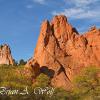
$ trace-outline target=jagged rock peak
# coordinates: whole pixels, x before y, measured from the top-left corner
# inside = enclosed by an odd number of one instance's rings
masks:
[[[96,26],[91,26],[93,27],[90,27],[89,31],[97,30]]]
[[[51,21],[50,23],[48,20],[43,21],[43,24],[42,22],[40,33],[43,33],[43,35],[47,35],[45,34],[49,33],[53,34],[56,38],[57,39],[58,39],[62,38],[66,41],[72,37],[74,35],[78,35],[79,34],[77,30],[73,27],[72,26],[72,25],[68,23],[67,18],[66,16],[62,15],[58,15],[54,16],[52,20]]]
[[[56,22],[56,21],[61,22],[67,22],[67,17],[64,15],[58,15],[54,16],[51,22],[52,24]]]
[[[44,20],[41,26],[40,34],[41,33],[44,35],[46,35],[46,33],[50,33],[51,29],[51,28],[50,24],[48,20]]]
[[[0,64],[4,64],[11,65],[9,64],[13,65],[14,63],[14,61],[12,57],[11,52],[9,45],[5,44],[1,45],[0,46]]]
[[[100,35],[100,28],[98,28],[94,25],[95,26],[91,26],[88,31],[83,35],[85,36],[89,36],[87,37],[93,36],[97,35],[95,36]]]

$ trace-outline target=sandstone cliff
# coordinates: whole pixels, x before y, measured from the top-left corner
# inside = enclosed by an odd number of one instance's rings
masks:
[[[32,67],[34,66],[34,62],[37,62],[40,68],[40,71],[46,74],[50,77],[51,77],[51,84],[58,87],[70,88],[71,86],[71,82],[73,78],[74,74],[75,75],[84,67],[92,65],[99,66],[100,68],[100,29],[95,28],[97,27],[92,27],[87,33],[83,34],[79,34],[76,29],[69,24],[67,19],[66,16],[60,15],[54,17],[50,23],[48,20],[46,20],[44,21],[41,26],[40,35],[37,42],[36,48],[34,54],[34,56],[28,61],[26,66],[30,66]]]
[[[11,65],[9,64],[13,65],[14,63],[11,53],[10,47],[6,44],[2,45],[0,47],[0,64],[4,64]]]

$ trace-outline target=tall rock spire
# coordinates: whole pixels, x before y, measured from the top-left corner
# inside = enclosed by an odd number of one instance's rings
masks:
[[[0,47],[0,64],[4,64],[11,65],[9,64],[13,65],[14,63],[11,53],[10,47],[6,44],[2,45]]]
[[[52,75],[51,84],[56,86],[61,87],[67,88],[71,86],[71,82],[73,78],[73,76],[77,74],[84,66],[94,65],[96,66],[100,66],[100,30],[98,29],[93,29],[85,34],[79,34],[75,28],[70,24],[69,23],[65,15],[57,15],[50,22],[46,20],[42,23],[40,31],[40,33],[35,50],[34,54],[31,60],[28,61],[27,66],[34,66],[34,62],[37,62],[39,65],[41,72],[45,67],[45,69],[48,73],[48,76],[51,77]]]

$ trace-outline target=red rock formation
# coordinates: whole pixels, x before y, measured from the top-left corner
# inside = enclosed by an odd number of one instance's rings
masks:
[[[0,64],[4,64],[11,65],[9,64],[13,65],[14,63],[14,61],[12,57],[10,47],[6,44],[2,45],[0,47]]]
[[[44,66],[53,71],[54,71],[53,75],[52,82],[51,80],[52,85],[58,86],[59,87],[70,88],[71,86],[71,82],[73,78],[73,76],[77,74],[83,67],[89,66],[91,65],[100,66],[100,30],[94,27],[89,31],[86,33],[80,36],[76,29],[71,26],[68,22],[66,17],[62,15],[58,15],[60,16],[55,16],[51,22],[47,21],[47,20],[42,23],[41,27],[40,36],[39,36],[37,44],[34,55],[32,59],[28,61],[27,66],[28,66],[30,62],[31,64],[35,61],[33,60],[37,61],[37,62],[41,68],[40,69]]]

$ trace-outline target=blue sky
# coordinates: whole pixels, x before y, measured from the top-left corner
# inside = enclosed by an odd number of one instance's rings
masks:
[[[22,58],[26,60],[27,60],[31,57],[32,57],[34,49],[35,48],[39,33],[41,24],[44,19],[48,19],[51,20],[54,15],[59,14],[63,14],[67,16],[69,21],[73,26],[77,28],[77,30],[81,33],[86,32],[90,26],[95,25],[99,28],[100,28],[100,0],[0,0],[0,44],[6,43],[10,45],[12,52],[13,57],[17,60],[21,59]]]

